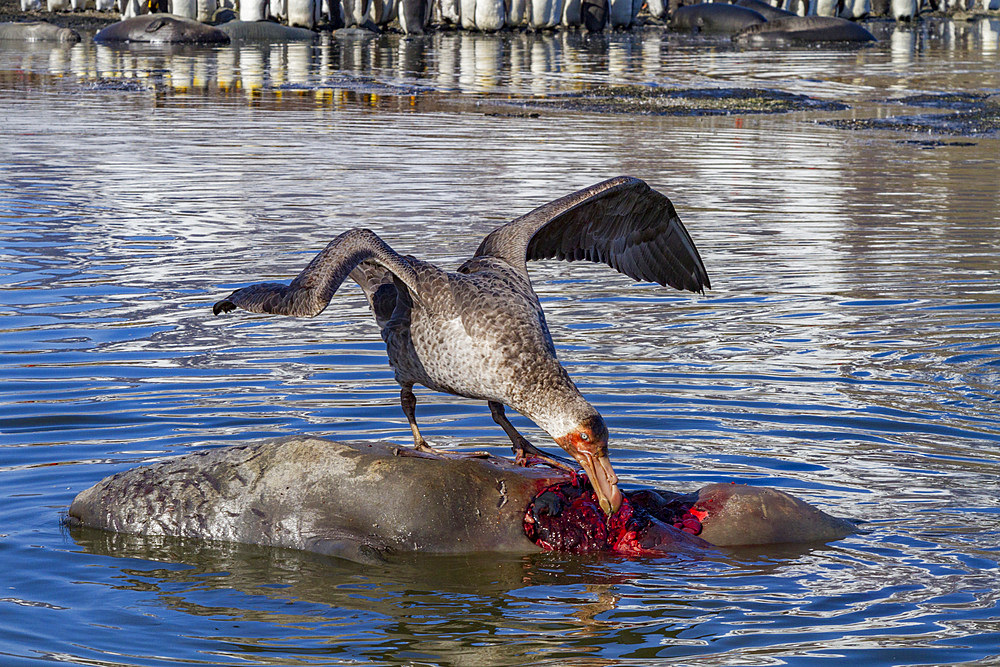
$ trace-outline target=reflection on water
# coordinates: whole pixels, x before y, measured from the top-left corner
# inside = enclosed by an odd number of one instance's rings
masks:
[[[649,565],[625,560],[602,561],[565,557],[558,554],[412,557],[380,568],[337,562],[298,552],[231,545],[186,544],[168,539],[155,544],[89,530],[75,530],[72,537],[90,554],[142,560],[139,565],[126,565],[116,586],[200,621],[193,640],[231,658],[277,650],[279,641],[292,656],[318,652],[351,660],[368,655],[380,659],[389,643],[398,659],[455,655],[462,664],[507,664],[521,661],[528,650],[551,654],[570,644],[575,649],[561,652],[567,660],[592,654],[606,659],[644,657],[654,639],[659,656],[723,654],[740,645],[739,628],[754,621],[754,607],[794,613],[794,603],[781,600],[781,592],[750,593],[761,578],[779,576],[793,556],[801,561],[813,560],[834,572],[845,565],[836,550],[803,548],[780,550],[765,557],[751,552],[732,554],[729,564],[710,562],[694,563],[650,577]],[[819,586],[826,618],[855,616],[855,591],[832,578]],[[795,642],[834,650],[835,641],[823,646],[815,626],[816,615],[805,613],[801,622],[786,620],[779,631],[798,636]],[[242,629],[246,623],[278,626],[292,637],[260,636]],[[713,590],[713,600],[700,600],[697,591]],[[251,600],[258,600],[259,611],[246,610]],[[186,565],[150,565],[149,560]],[[457,601],[462,613],[453,613]]]
[[[972,137],[962,142],[906,132],[845,132],[813,121],[903,112],[892,100],[920,93],[999,90],[996,19],[971,23],[874,24],[882,42],[861,50],[736,51],[721,41],[656,33],[388,36],[300,45],[159,51],[107,49],[85,42],[68,49],[0,50],[0,234],[0,564],[4,568],[0,664],[43,658],[100,664],[249,663],[648,664],[691,656],[715,665],[846,658],[872,665],[996,660],[1000,383],[997,138]],[[454,267],[492,227],[547,200],[618,173],[639,175],[670,195],[701,249],[714,286],[704,298],[636,284],[601,267],[541,263],[531,267],[561,358],[609,422],[616,465],[625,483],[688,490],[711,481],[740,480],[784,488],[836,514],[867,520],[869,531],[824,547],[739,551],[701,562],[522,557],[422,558],[376,570],[282,551],[187,543],[152,544],[58,526],[72,495],[109,473],[160,457],[252,438],[305,432],[333,437],[408,439],[396,386],[358,288],[348,285],[319,319],[212,318],[209,305],[238,284],[290,277],[334,235],[354,225],[372,227],[396,248]],[[496,101],[582,90],[611,81],[681,87],[764,86],[849,102],[851,110],[766,116],[652,117],[523,112]],[[507,448],[485,405],[424,391],[418,407],[425,434],[442,447],[482,443],[498,454]],[[541,444],[542,433],[519,417],[514,423]]]
[[[87,39],[70,47],[30,43],[27,51],[1,51],[15,72],[66,76],[110,86],[110,81],[151,91],[237,93],[254,102],[265,92],[311,91],[320,101],[330,101],[331,93],[359,92],[410,95],[420,92],[507,93],[542,95],[585,90],[589,83],[636,81],[689,87],[724,80],[745,85],[793,86],[792,91],[851,99],[869,97],[874,90],[903,91],[921,87],[928,70],[935,71],[943,59],[951,61],[952,85],[996,90],[997,75],[973,66],[970,81],[963,81],[970,56],[989,58],[1000,49],[1000,19],[990,18],[973,22],[929,21],[914,25],[879,22],[870,26],[889,48],[845,49],[839,52],[804,50],[785,52],[735,50],[725,39],[678,36],[657,29],[592,35],[573,31],[489,35],[476,33],[438,32],[416,38],[393,35],[325,35],[321,44],[246,44],[212,48],[97,45]],[[822,82],[807,79],[810,68],[824,70]]]

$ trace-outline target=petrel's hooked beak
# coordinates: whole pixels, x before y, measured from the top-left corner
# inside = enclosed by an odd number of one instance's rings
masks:
[[[618,511],[622,503],[622,495],[618,488],[618,478],[613,469],[605,448],[603,454],[597,454],[578,449],[571,453],[584,469],[589,479],[602,509],[608,517]]]

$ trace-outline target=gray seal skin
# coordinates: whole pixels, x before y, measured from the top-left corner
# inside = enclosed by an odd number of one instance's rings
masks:
[[[547,486],[565,479],[566,473],[548,468],[523,468],[497,457],[479,458],[420,455],[380,442],[339,443],[310,437],[291,437],[259,444],[204,451],[117,474],[80,493],[69,508],[69,516],[79,524],[122,533],[204,538],[307,550],[363,562],[378,560],[394,552],[420,551],[444,553],[487,551],[538,551],[523,533],[522,521],[529,500]]]
[[[29,22],[0,23],[0,40],[14,40],[32,42],[38,42],[47,41],[63,43],[75,43],[80,41],[80,34],[71,29],[60,27],[44,21]]]
[[[669,23],[670,28],[674,30],[687,31],[693,30],[708,33],[734,34],[748,27],[766,22],[766,18],[758,12],[748,8],[721,3],[701,3],[679,7],[671,16]]]
[[[732,4],[756,11],[766,18],[766,20],[770,21],[778,19],[798,16],[794,13],[771,5],[761,0],[735,0]]]
[[[501,458],[426,454],[380,442],[341,443],[312,437],[293,436],[259,443],[201,451],[118,473],[79,493],[69,509],[69,524],[134,535],[208,539],[310,551],[360,562],[379,562],[399,553],[539,552],[523,533],[523,519],[529,503],[546,487],[570,480],[568,473],[548,467],[521,467]],[[716,546],[827,541],[852,533],[853,526],[775,489],[716,483],[697,491],[695,507],[703,513],[701,538]],[[647,538],[663,553],[706,554],[704,541],[660,524]]]
[[[839,539],[856,531],[851,522],[827,514],[789,494],[769,487],[753,487],[741,484],[728,484],[716,483],[699,489],[693,511],[707,513],[702,520],[701,538],[717,546],[747,546],[785,543],[824,542]]]
[[[863,43],[877,40],[867,29],[851,21],[836,17],[809,16],[779,19],[748,27],[733,36],[735,43],[754,46],[783,46],[808,45],[820,42],[836,42]]]
[[[311,42],[318,38],[318,33],[305,28],[286,26],[269,21],[248,21],[234,20],[217,26],[219,30],[227,34],[232,42],[247,42],[266,43],[306,41]]]
[[[194,20],[170,14],[157,13],[137,16],[109,25],[97,33],[93,39],[97,42],[131,42],[164,44],[193,43],[226,44],[230,42],[229,36],[217,28]]]

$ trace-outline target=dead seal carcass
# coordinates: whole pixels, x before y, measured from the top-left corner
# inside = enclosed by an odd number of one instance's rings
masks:
[[[80,524],[116,532],[154,536],[192,537],[300,549],[365,561],[396,551],[461,552],[534,550],[521,528],[526,502],[545,487],[563,480],[565,473],[548,468],[524,468],[494,457],[485,459],[411,455],[412,451],[377,442],[338,443],[311,437],[291,437],[258,444],[204,451],[119,473],[80,493],[70,507],[69,516]]]
[[[207,539],[307,550],[363,562],[380,560],[397,553],[535,552],[547,548],[568,551],[603,551],[622,554],[701,554],[716,546],[763,543],[824,541],[843,537],[853,530],[849,523],[830,516],[779,491],[736,485],[710,485],[691,495],[649,490],[628,493],[623,510],[609,523],[589,485],[563,471],[545,467],[522,467],[500,458],[423,454],[381,442],[340,443],[317,438],[295,436],[261,443],[207,450],[120,472],[79,493],[69,509],[70,523],[126,534]]]

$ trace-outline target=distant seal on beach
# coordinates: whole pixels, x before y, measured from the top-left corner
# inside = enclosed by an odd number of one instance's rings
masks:
[[[215,26],[229,37],[232,42],[255,42],[259,43],[282,42],[314,41],[318,38],[319,34],[311,29],[285,26],[271,21],[250,21],[234,20]]]
[[[0,23],[0,40],[35,42],[49,41],[63,43],[75,43],[80,41],[80,34],[71,29],[60,27],[44,21],[35,21],[33,22],[16,22]]]
[[[836,17],[809,16],[778,19],[747,27],[732,37],[736,43],[753,46],[777,46],[806,45],[821,42],[849,42],[860,43],[876,41],[875,36],[863,27],[851,21]]]
[[[217,28],[194,20],[168,14],[157,13],[137,16],[109,25],[97,33],[93,39],[97,42],[127,42],[163,44],[198,43],[228,44],[230,40],[229,36]]]
[[[771,5],[761,0],[736,0],[731,4],[753,10],[761,14],[769,21],[777,19],[798,16],[792,12]]]
[[[707,33],[734,34],[750,26],[763,23],[767,20],[760,12],[744,7],[722,3],[708,2],[683,6],[674,11],[670,18],[669,25],[671,29],[682,31],[697,31]]]

